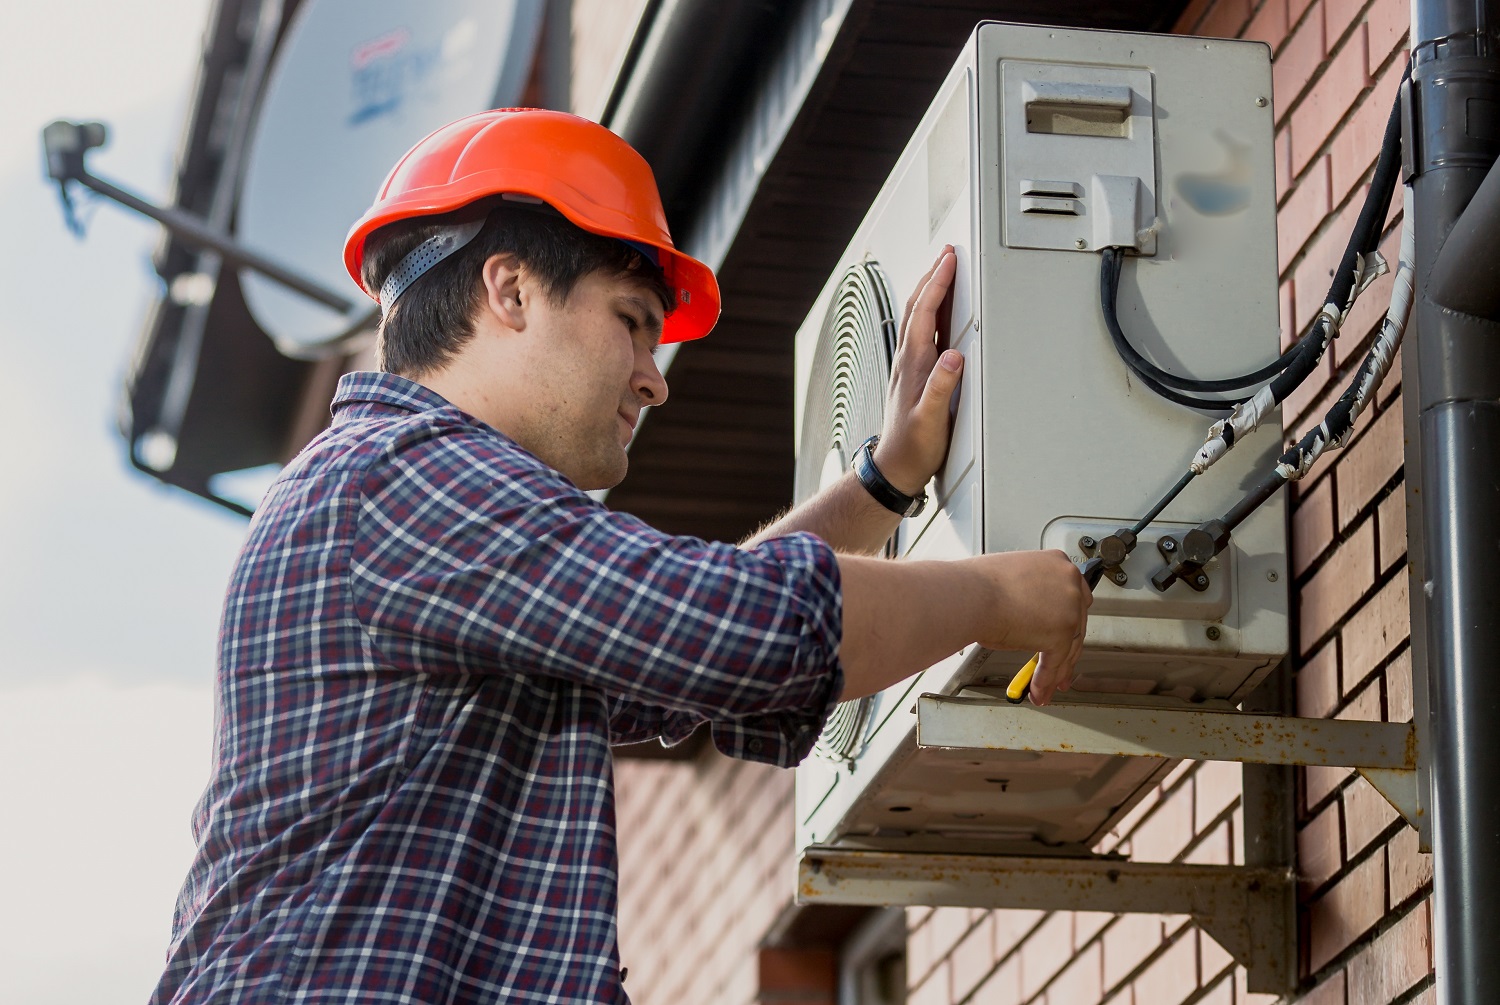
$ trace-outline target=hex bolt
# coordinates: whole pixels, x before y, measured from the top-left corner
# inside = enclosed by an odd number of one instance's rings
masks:
[[[1161,550],[1165,552],[1173,552],[1176,548],[1176,542],[1170,538],[1165,538],[1161,540],[1160,545]]]
[[[1221,630],[1216,626],[1209,626],[1206,630],[1206,636],[1211,641],[1218,641],[1221,637]]]

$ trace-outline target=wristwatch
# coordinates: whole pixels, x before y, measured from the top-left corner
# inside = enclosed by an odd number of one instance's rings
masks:
[[[914,496],[903,493],[888,481],[879,470],[873,459],[873,450],[881,437],[877,434],[866,439],[855,452],[851,467],[856,477],[873,498],[888,510],[905,518],[915,517],[921,513],[927,502],[927,494],[923,491]]]

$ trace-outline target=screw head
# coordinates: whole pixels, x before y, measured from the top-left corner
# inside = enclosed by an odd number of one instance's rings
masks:
[[[1266,107],[1268,104],[1268,100],[1264,96],[1260,96],[1255,99],[1255,103],[1257,107]]]
[[[1086,535],[1080,538],[1079,542],[1081,549],[1090,550],[1097,546],[1097,541],[1092,537]]]
[[[1216,626],[1209,626],[1206,630],[1206,636],[1211,641],[1218,641],[1221,637],[1221,630]]]
[[[1164,538],[1160,544],[1161,550],[1168,552],[1176,551],[1176,542],[1170,538]]]
[[[1118,585],[1123,585],[1127,582],[1128,578],[1127,574],[1122,570],[1116,570],[1111,573],[1111,579]]]
[[[1208,585],[1208,580],[1206,576],[1199,574],[1201,575],[1196,576],[1194,581],[1197,585],[1202,586]]]
[[[1278,573],[1274,570],[1267,571],[1266,577],[1268,581],[1274,583],[1278,581],[1279,577]]]
[[[1086,239],[1078,238],[1075,242],[1075,249],[1084,250],[1088,247]]]

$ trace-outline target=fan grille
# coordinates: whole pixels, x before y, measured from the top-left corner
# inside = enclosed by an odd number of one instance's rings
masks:
[[[796,477],[796,498],[800,503],[818,492],[826,478],[847,470],[854,449],[868,437],[880,431],[897,338],[897,326],[887,279],[876,262],[868,260],[853,264],[842,277],[820,333],[811,371]],[[839,763],[852,764],[863,749],[877,708],[877,696],[840,703],[831,716],[813,750],[816,756]],[[886,543],[886,555],[894,554],[894,541]]]

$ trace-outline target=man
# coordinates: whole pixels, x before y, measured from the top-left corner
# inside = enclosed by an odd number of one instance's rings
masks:
[[[847,477],[739,547],[668,536],[595,503],[585,492],[619,483],[639,411],[665,402],[668,388],[652,357],[659,342],[705,336],[719,312],[712,272],[672,247],[649,168],[603,127],[562,113],[511,110],[471,116],[432,134],[399,163],[345,248],[351,272],[381,302],[380,372],[345,375],[333,403],[333,423],[289,465],[261,503],[230,585],[223,615],[214,775],[194,818],[200,849],[181,896],[159,1002],[626,1002],[615,935],[616,866],[609,744],[684,737],[706,719],[722,752],[789,767],[806,755],[835,701],[876,692],[972,642],[1045,653],[1034,692],[1041,701],[1068,678],[1080,649],[1090,592],[1062,553],[1019,553],[952,562],[893,562],[870,557],[901,520],[886,504],[918,493],[942,460],[962,359],[934,348],[935,312],[954,276],[954,254],[946,248],[909,306],[873,475]]]

